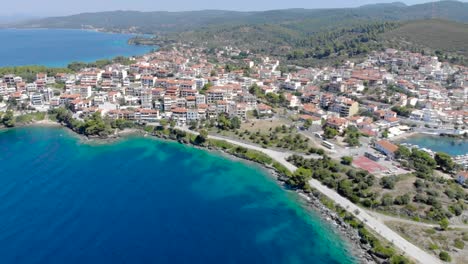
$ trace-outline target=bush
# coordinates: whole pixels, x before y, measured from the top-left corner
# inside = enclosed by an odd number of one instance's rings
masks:
[[[395,255],[390,258],[390,264],[407,264],[411,263],[409,259],[401,255]]]
[[[462,238],[464,241],[468,241],[468,232],[464,232]]]
[[[395,204],[398,205],[407,205],[409,202],[411,200],[409,195],[408,194],[404,194],[406,195],[398,196],[396,197],[394,201]]]
[[[447,218],[443,218],[443,219],[439,221],[440,229],[445,231],[446,230],[448,229],[449,223],[448,219]]]
[[[439,249],[439,246],[436,244],[432,244],[432,242],[429,246],[429,249],[434,251]]]
[[[349,156],[343,156],[341,159],[341,163],[344,165],[351,165],[351,164],[353,160],[353,158]]]
[[[380,182],[380,184],[383,188],[390,189],[394,189],[396,181],[395,177],[383,177]]]
[[[395,254],[395,250],[393,248],[389,247],[385,247],[383,246],[379,243],[375,243],[375,245],[373,248],[374,253],[379,256],[383,258],[389,258]]]
[[[439,257],[442,261],[449,262],[451,261],[451,257],[447,252],[443,251],[442,251],[439,253]]]
[[[460,239],[458,238],[454,240],[454,246],[459,249],[464,249],[465,243]]]
[[[387,194],[383,195],[383,196],[381,200],[381,205],[384,206],[388,206],[393,204],[394,202],[392,196],[390,194]]]

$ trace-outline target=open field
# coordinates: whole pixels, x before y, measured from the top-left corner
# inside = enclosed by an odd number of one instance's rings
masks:
[[[389,227],[399,233],[408,240],[429,252],[437,256],[441,250],[448,252],[452,258],[452,263],[468,263],[468,246],[464,245],[467,241],[468,237],[468,231],[464,230],[450,229],[446,231],[439,231],[433,228],[431,228],[415,225],[405,223],[405,224],[394,222],[385,222]]]

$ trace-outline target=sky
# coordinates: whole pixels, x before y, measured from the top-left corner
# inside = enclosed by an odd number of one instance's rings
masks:
[[[289,0],[285,1],[275,0],[236,0],[232,1],[214,0],[172,0],[168,1],[160,0],[5,0],[0,11],[0,16],[14,16],[18,15],[39,16],[55,16],[75,14],[85,12],[91,12],[121,10],[158,11],[183,11],[213,9],[251,11],[293,8],[326,8],[349,7],[355,7],[368,4],[377,3],[394,2],[399,0],[297,0]],[[435,0],[404,0],[400,1],[410,5],[415,4],[429,2]]]

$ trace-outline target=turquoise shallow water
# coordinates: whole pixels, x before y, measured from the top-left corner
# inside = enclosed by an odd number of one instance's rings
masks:
[[[63,67],[74,61],[91,62],[101,59],[106,59],[113,58],[117,56],[126,56],[141,55],[149,51],[154,47],[128,45],[127,41],[133,35],[125,34],[114,34],[90,31],[59,29],[0,29],[0,66],[39,65],[43,65],[53,67]]]
[[[65,129],[36,127],[0,131],[0,257],[0,263],[355,263],[354,259],[348,251],[345,242],[313,212],[305,209],[295,195],[284,190],[263,170],[255,165],[226,158],[215,154],[174,143],[139,137],[132,137],[112,144],[96,145],[83,144]]]
[[[468,153],[468,140],[464,139],[458,139],[447,137],[443,137],[427,135],[415,135],[417,136],[410,137],[406,139],[401,141],[401,143],[408,143],[419,146],[423,148],[431,149],[432,151],[439,152],[444,152],[452,156],[463,155]]]

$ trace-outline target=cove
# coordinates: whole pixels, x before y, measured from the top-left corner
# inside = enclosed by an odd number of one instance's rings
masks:
[[[92,62],[101,59],[109,59],[118,56],[128,56],[143,55],[155,47],[130,45],[126,42],[134,35],[128,34],[116,34],[92,31],[64,29],[0,29],[0,66],[42,65],[52,67],[65,67],[70,63],[75,61],[86,62]]]
[[[426,148],[431,150],[435,152],[443,152],[448,154],[452,156],[463,155],[468,153],[468,139],[463,139],[447,137],[428,135],[421,134],[417,135],[404,139],[398,143],[407,143],[418,146],[422,148]]]
[[[90,145],[82,142],[67,130],[60,128],[28,127],[0,131],[0,263],[357,263],[349,249],[349,245],[312,211],[305,208],[295,194],[282,189],[266,171],[254,164],[232,159],[210,152],[178,144],[145,137],[131,137],[107,144]]]

